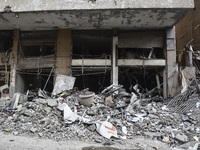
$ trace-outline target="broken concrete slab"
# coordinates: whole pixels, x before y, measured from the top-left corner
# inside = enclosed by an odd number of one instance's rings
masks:
[[[145,132],[143,133],[147,136],[154,137],[161,137],[163,135],[161,133],[155,132]]]
[[[47,102],[48,106],[53,107],[57,106],[58,104],[56,99],[47,99]]]
[[[34,100],[38,103],[45,104],[47,103],[47,100],[46,99],[38,98],[40,99],[36,99]]]
[[[95,136],[94,139],[95,142],[99,143],[103,142],[102,141],[101,137],[97,136]]]
[[[12,133],[14,134],[12,135],[16,135],[20,134],[16,131]]]
[[[29,130],[33,133],[34,133],[38,131],[38,129],[33,127]]]
[[[186,143],[184,142],[188,142],[188,138],[185,134],[179,133],[181,134],[177,134],[175,137],[175,139],[176,139],[181,142]]]
[[[46,107],[43,109],[47,112],[45,113],[50,113],[52,109],[51,107]]]
[[[93,132],[96,130],[96,126],[97,125],[93,124],[89,126],[88,129]]]
[[[27,109],[23,111],[23,115],[30,117],[33,115],[34,111],[29,109]]]
[[[199,142],[193,141],[186,143],[177,147],[175,147],[171,150],[197,150],[199,145]]]

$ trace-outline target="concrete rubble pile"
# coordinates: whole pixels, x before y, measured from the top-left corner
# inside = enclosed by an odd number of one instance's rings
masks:
[[[0,107],[1,111],[0,120],[0,131],[7,132],[17,135],[23,135],[36,136],[58,140],[79,140],[87,142],[91,142],[93,141],[104,144],[105,143],[122,140],[131,139],[136,136],[143,136],[154,139],[160,140],[168,144],[172,147],[178,146],[189,142],[189,146],[194,143],[193,148],[198,146],[200,131],[200,119],[199,115],[200,111],[199,107],[200,103],[199,98],[200,94],[199,85],[192,86],[185,95],[183,93],[171,100],[164,100],[162,97],[158,96],[146,98],[142,98],[142,96],[135,88],[135,93],[128,93],[123,89],[121,85],[111,85],[104,90],[99,94],[95,94],[87,89],[80,91],[76,89],[65,91],[55,95],[48,95],[44,90],[39,90],[37,96],[33,97],[30,93],[25,95],[17,92],[11,100],[4,99],[0,100]],[[189,104],[187,98],[189,98],[193,105],[187,109],[183,106],[184,112],[176,111],[173,104],[181,102],[182,104],[186,103]],[[178,147],[173,150],[179,149]]]

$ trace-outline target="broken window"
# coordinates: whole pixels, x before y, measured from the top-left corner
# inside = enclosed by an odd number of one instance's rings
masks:
[[[106,31],[94,31],[90,30],[92,31],[74,31],[73,34],[73,44],[72,65],[72,75],[76,77],[76,79],[75,86],[80,88],[81,89],[88,88],[93,91],[96,92],[100,91],[103,87],[110,85],[110,61],[111,55],[112,39],[110,35],[109,36],[110,31],[104,32]]]
[[[112,41],[111,37],[107,37],[106,35],[92,35],[91,36],[90,31],[88,31],[87,35],[79,34],[76,31],[75,34],[73,36],[73,53],[72,58],[75,59],[89,58],[96,59],[104,59],[106,55],[109,56],[111,55],[111,51]],[[99,30],[98,32],[100,32]]]
[[[20,34],[19,50],[18,61],[18,68],[17,73],[18,79],[19,79],[17,84],[21,84],[21,86],[17,86],[19,91],[23,91],[36,89],[44,87],[50,73],[55,63],[55,54],[56,42],[57,32],[55,31],[22,31]],[[48,85],[45,90],[49,92],[51,92],[53,88],[53,74],[52,72],[49,82],[48,80]]]
[[[9,80],[10,80],[9,76],[10,70],[10,53],[12,52],[13,42],[13,31],[0,31],[0,86],[2,86],[6,84],[9,85]]]
[[[11,49],[13,44],[12,36],[13,38],[13,32],[11,31],[0,31],[0,52],[5,52]]]
[[[164,68],[162,67],[124,67],[120,67],[119,70],[119,84],[124,86],[125,89],[129,92],[133,92],[133,86],[138,85],[138,88],[142,94],[143,94],[148,93],[148,97],[149,96],[162,95],[163,90],[163,72]],[[152,90],[152,89],[156,88],[157,89],[150,93],[149,94],[148,92]]]
[[[28,32],[28,31],[26,32],[21,32],[20,35],[20,55],[22,57],[35,57],[40,56],[53,55],[55,52],[56,33],[56,31],[32,31]]]
[[[156,31],[132,32],[122,31],[119,34],[118,51],[118,55],[119,77],[119,84],[123,85],[127,91],[132,92],[134,85],[138,85],[141,94],[149,93],[150,96],[158,95],[162,95],[163,90],[163,71],[166,65],[165,58],[165,53],[164,48],[165,42],[165,35],[163,31]],[[157,88],[154,92],[148,93],[153,89]]]
[[[162,59],[166,58],[164,56],[164,52],[162,48],[120,48],[118,54],[119,52],[118,58],[121,59]]]
[[[17,79],[18,79],[17,84],[18,90],[21,91],[33,90],[41,88],[42,90],[45,87],[45,89],[45,91],[50,92],[52,92],[53,88],[54,75],[53,71],[50,75],[51,69],[52,68],[40,68],[40,70],[36,69],[28,69],[18,70]],[[45,85],[47,81],[48,85],[47,84],[46,88]],[[49,80],[48,82],[48,78],[50,76]]]

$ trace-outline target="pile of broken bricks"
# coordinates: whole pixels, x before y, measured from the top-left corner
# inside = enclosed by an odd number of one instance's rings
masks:
[[[92,94],[87,90],[80,91],[76,90],[67,90],[55,96],[49,97],[41,96],[41,92],[34,98],[25,102],[18,101],[17,105],[11,109],[7,102],[9,100],[0,100],[0,107],[1,111],[0,116],[0,130],[6,133],[11,133],[15,135],[20,135],[37,136],[44,138],[54,139],[58,141],[63,140],[76,140],[88,142],[92,141],[103,144],[109,142],[117,141],[121,140],[132,139],[137,136],[145,136],[145,137],[159,140],[168,144],[172,147],[176,147],[185,143],[189,146],[198,148],[200,133],[200,116],[199,118],[200,109],[199,108],[200,104],[197,100],[195,107],[182,113],[176,112],[171,110],[168,105],[171,101],[175,102],[175,98],[170,101],[163,100],[163,98],[158,96],[151,98],[141,98],[133,93],[128,93],[119,85],[111,85],[99,94]],[[89,103],[79,102],[85,98],[93,103],[87,104]],[[190,94],[195,94],[200,97],[197,90]],[[17,96],[13,96],[16,98],[12,99],[14,104]],[[194,142],[193,146],[191,146],[191,142]],[[87,95],[91,95],[88,99]]]

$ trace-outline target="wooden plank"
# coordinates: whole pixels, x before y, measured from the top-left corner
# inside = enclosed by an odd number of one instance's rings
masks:
[[[150,32],[143,32],[125,33],[120,33],[119,36],[119,40],[118,47],[121,48],[154,48],[152,47],[159,48],[164,48],[165,42],[165,36],[164,32],[158,31],[152,32],[152,31]]]
[[[118,66],[165,66],[166,64],[166,63],[165,59],[160,59],[150,60],[134,59],[119,59],[118,62]]]

